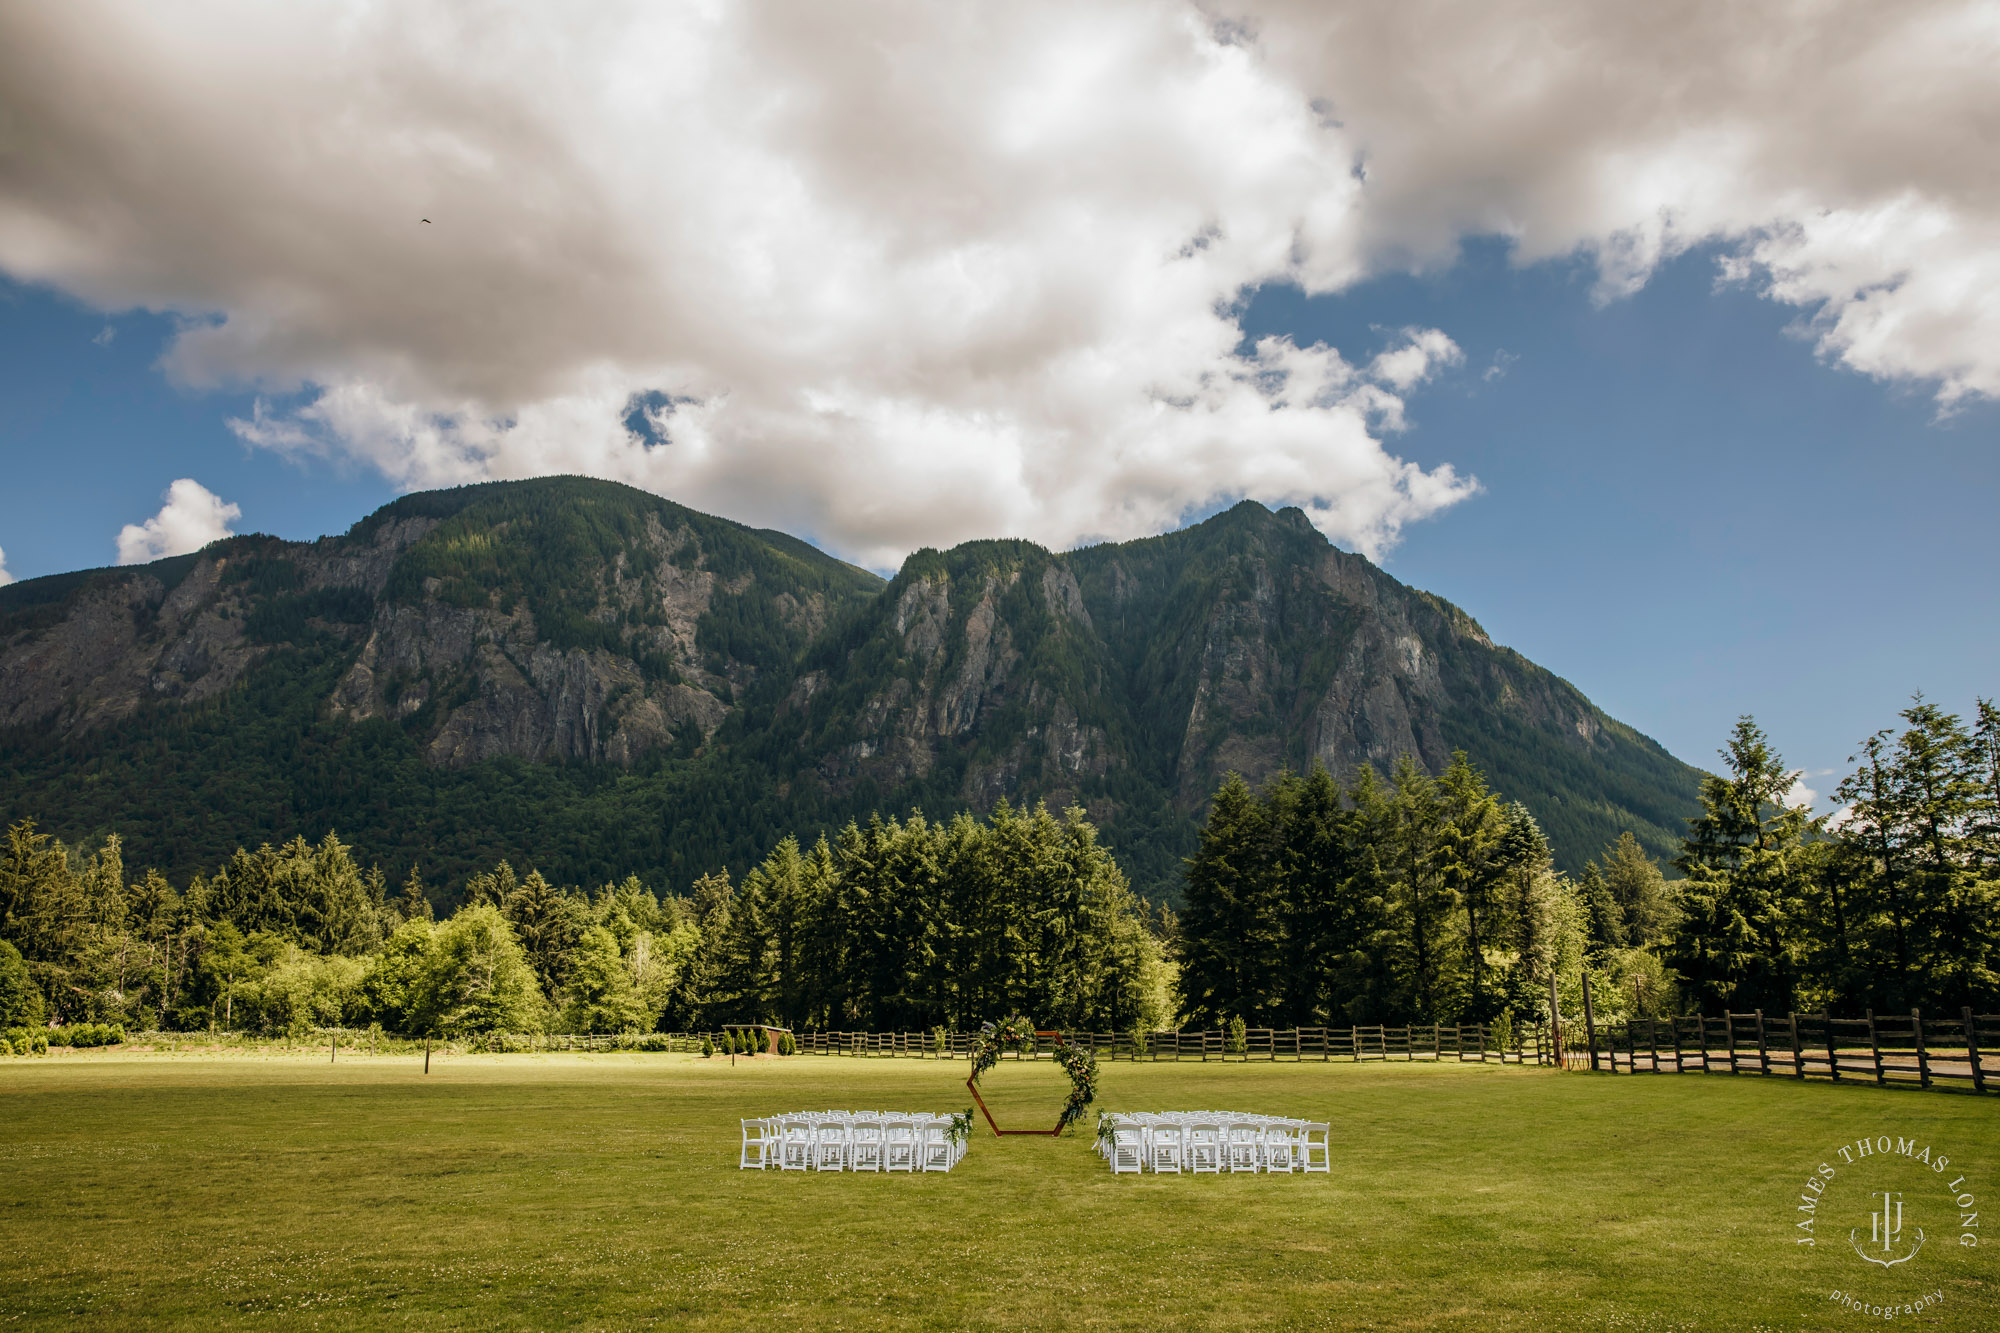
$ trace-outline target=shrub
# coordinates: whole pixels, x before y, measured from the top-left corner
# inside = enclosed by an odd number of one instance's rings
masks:
[[[27,1027],[16,1027],[6,1031],[4,1035],[13,1053],[18,1055],[45,1054],[48,1048],[48,1039],[46,1031]]]
[[[10,1041],[4,1037],[0,1037],[0,1057],[12,1057],[15,1053],[14,1049]]]
[[[74,1048],[88,1048],[119,1044],[124,1041],[125,1035],[122,1025],[109,1025],[97,1023],[80,1023],[56,1029],[45,1040],[54,1044]]]
[[[1131,1046],[1134,1057],[1146,1055],[1148,1048],[1148,1040],[1146,1030],[1142,1027],[1135,1027],[1130,1034]]]
[[[1247,1050],[1247,1026],[1244,1020],[1239,1016],[1230,1018],[1227,1026],[1226,1049],[1230,1054],[1244,1054]]]
[[[791,1056],[797,1053],[797,1044],[791,1033],[781,1033],[779,1038],[778,1049],[779,1056]]]
[[[701,1053],[704,1058],[712,1058],[716,1052],[716,1048],[712,1039],[708,1034],[704,1033],[702,1038]]]
[[[1488,1026],[1487,1042],[1489,1049],[1497,1049],[1502,1052],[1512,1049],[1514,1042],[1512,1014],[1503,1008]]]

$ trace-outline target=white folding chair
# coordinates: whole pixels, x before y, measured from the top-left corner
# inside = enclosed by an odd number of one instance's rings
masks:
[[[1212,1123],[1196,1122],[1186,1127],[1186,1158],[1188,1170],[1192,1173],[1220,1173],[1224,1151],[1221,1126]]]
[[[1308,1122],[1303,1128],[1299,1140],[1299,1153],[1301,1170],[1306,1173],[1330,1173],[1330,1125],[1325,1122]]]
[[[881,1172],[884,1165],[884,1131],[881,1122],[869,1120],[857,1120],[850,1129],[848,1163],[850,1171]]]
[[[955,1163],[954,1146],[947,1137],[945,1123],[937,1121],[928,1121],[919,1127],[918,1149],[918,1169],[925,1172],[936,1171],[948,1172]]]
[[[883,1144],[883,1170],[887,1172],[914,1172],[917,1168],[918,1148],[915,1122],[904,1120],[891,1120],[882,1124]]]
[[[763,1119],[741,1119],[740,1123],[742,1136],[739,1158],[739,1169],[753,1169],[764,1170],[769,1163],[767,1152],[774,1142],[771,1132],[771,1123]]]
[[[1141,1173],[1144,1164],[1146,1147],[1144,1135],[1138,1126],[1121,1125],[1113,1129],[1110,1142],[1109,1157],[1112,1173]]]
[[[1179,1125],[1164,1124],[1155,1126],[1152,1131],[1150,1157],[1154,1173],[1182,1173],[1184,1157],[1184,1133]]]
[[[849,1160],[849,1132],[847,1124],[841,1121],[820,1121],[814,1127],[814,1165],[816,1170],[837,1172],[846,1168]]]
[[[1267,1125],[1262,1135],[1264,1168],[1267,1172],[1288,1174],[1293,1172],[1298,1161],[1297,1138],[1299,1131],[1295,1126],[1279,1123]]]
[[[807,1171],[814,1165],[814,1128],[809,1120],[787,1118],[780,1122],[778,1130],[779,1165],[781,1170]]]
[[[1238,1119],[1227,1126],[1227,1145],[1228,1167],[1232,1173],[1250,1172],[1255,1173],[1262,1166],[1262,1155],[1259,1126],[1253,1122]]]

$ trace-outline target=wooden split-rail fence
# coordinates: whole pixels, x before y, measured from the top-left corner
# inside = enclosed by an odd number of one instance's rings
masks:
[[[1563,1065],[1615,1073],[1706,1073],[1766,1075],[1866,1082],[1887,1086],[1966,1088],[1978,1094],[1999,1089],[2000,1015],[1976,1015],[1967,1007],[1953,1018],[1928,1017],[1917,1010],[1887,1014],[1870,1011],[1860,1019],[1836,1018],[1824,1013],[1769,1016],[1760,1011],[1709,1017],[1638,1019],[1601,1027],[1587,1022],[1583,1043],[1564,1051]]]
[[[1175,1030],[1140,1033],[1065,1032],[1063,1038],[1107,1060],[1200,1061],[1226,1062],[1420,1059],[1539,1064],[1553,1063],[1553,1053],[1540,1029],[1530,1029],[1505,1050],[1486,1025],[1427,1025],[1406,1027],[1367,1026],[1343,1028],[1246,1029],[1239,1047],[1225,1030]],[[966,1059],[977,1037],[969,1033],[809,1031],[796,1034],[800,1053],[845,1056],[901,1056],[936,1059]],[[1013,1058],[1037,1059],[1053,1051],[1053,1039],[1040,1038],[1030,1052],[1012,1052]]]
[[[1356,1026],[1341,1028],[1246,1029],[1234,1043],[1226,1030],[1167,1030],[1144,1033],[1070,1032],[1063,1036],[1104,1060],[1238,1062],[1421,1060],[1537,1065],[1620,1074],[1728,1074],[1857,1081],[1885,1086],[2000,1091],[2000,1015],[1978,1015],[1964,1008],[1957,1017],[1869,1011],[1863,1018],[1839,1018],[1823,1013],[1767,1015],[1759,1011],[1708,1016],[1637,1018],[1602,1025],[1589,1018],[1552,1031],[1548,1024],[1518,1026],[1505,1046],[1487,1025]],[[952,1060],[968,1058],[977,1035],[954,1031],[800,1031],[793,1034],[800,1054]],[[477,1041],[484,1050],[640,1051],[699,1052],[705,1040],[720,1049],[723,1031],[658,1034],[493,1036]],[[1053,1052],[1053,1039],[1041,1036],[1027,1052],[1011,1052],[1011,1058],[1039,1059]]]

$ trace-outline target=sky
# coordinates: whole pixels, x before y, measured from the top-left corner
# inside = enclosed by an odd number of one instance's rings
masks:
[[[1243,498],[1300,506],[1333,541],[1442,596],[1677,754],[1706,766],[1736,715],[1753,713],[1823,798],[1856,745],[1919,689],[1955,710],[2000,689],[1994,500],[2000,493],[2000,8],[1972,3],[1365,4],[651,5],[76,4],[0,10],[0,580],[179,553],[228,532],[335,533],[399,492],[472,480],[577,472],[619,479],[888,571],[915,547],[1009,534],[1061,547],[1168,531]]]

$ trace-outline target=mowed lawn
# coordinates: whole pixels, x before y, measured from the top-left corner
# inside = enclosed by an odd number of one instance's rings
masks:
[[[1111,1177],[1084,1136],[995,1140],[981,1128],[964,1163],[947,1176],[818,1175],[737,1170],[737,1117],[811,1108],[963,1109],[964,1063],[816,1058],[746,1062],[659,1055],[463,1057],[439,1061],[427,1078],[412,1058],[105,1054],[0,1062],[0,1327],[189,1328],[283,1327],[810,1329],[1818,1329],[1877,1323],[1829,1304],[1828,1292],[1945,1292],[1936,1310],[1899,1323],[1974,1331],[2000,1328],[1993,1247],[1964,1251],[1941,1208],[1912,1216],[1950,1229],[1904,1269],[1868,1270],[1845,1246],[1847,1225],[1867,1226],[1866,1205],[1810,1252],[1793,1244],[1797,1184],[1839,1144],[1879,1132],[1917,1137],[1952,1155],[1982,1195],[2000,1187],[2000,1101],[1728,1076],[1598,1076],[1451,1064],[1106,1064],[1100,1108],[1245,1110],[1329,1119],[1336,1125],[1331,1176]],[[1000,1067],[985,1084],[1002,1122],[1051,1120],[1063,1080],[1045,1065]]]

